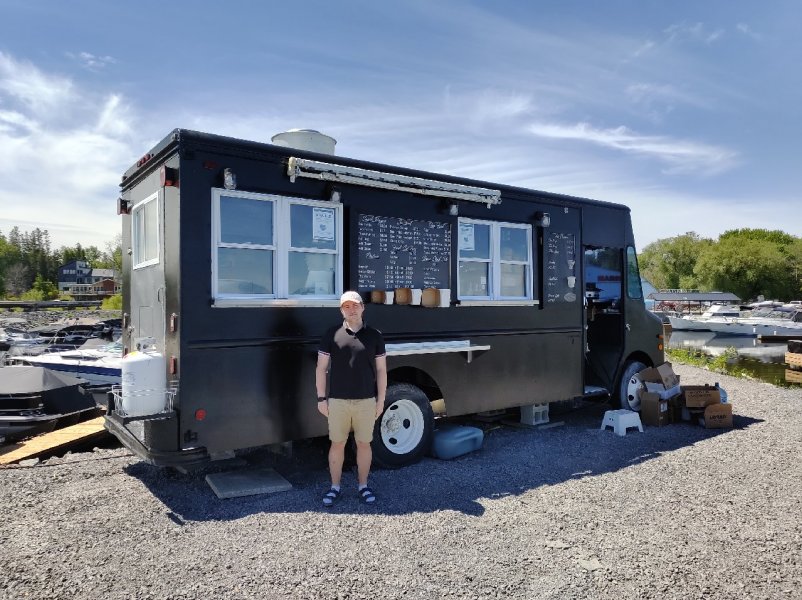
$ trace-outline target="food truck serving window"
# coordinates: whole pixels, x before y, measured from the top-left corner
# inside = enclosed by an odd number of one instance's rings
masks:
[[[459,299],[464,300],[533,300],[532,272],[532,229],[530,225],[522,224],[493,222],[470,219],[459,219],[459,264],[458,281]]]
[[[135,269],[159,263],[159,196],[158,192],[153,194],[132,208],[132,262]]]
[[[234,299],[254,301],[288,299],[334,300],[341,293],[342,253],[342,206],[337,203],[247,192],[212,189],[214,242],[212,259],[214,276],[213,287],[215,299]]]

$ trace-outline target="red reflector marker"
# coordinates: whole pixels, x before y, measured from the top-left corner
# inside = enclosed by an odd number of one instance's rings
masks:
[[[206,418],[206,413],[205,409],[197,409],[195,412],[195,419],[198,421],[202,421]]]

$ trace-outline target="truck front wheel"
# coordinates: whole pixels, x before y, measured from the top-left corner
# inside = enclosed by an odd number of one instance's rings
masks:
[[[374,461],[381,466],[387,468],[397,468],[418,462],[430,448],[434,429],[434,416],[428,397],[418,388],[409,384],[393,384],[388,387],[386,395],[384,412],[375,424],[372,447]]]
[[[628,361],[622,371],[617,390],[617,398],[619,399],[621,408],[636,411],[640,411],[640,398],[639,394],[643,384],[637,374],[641,371],[646,368],[645,364],[639,361]]]

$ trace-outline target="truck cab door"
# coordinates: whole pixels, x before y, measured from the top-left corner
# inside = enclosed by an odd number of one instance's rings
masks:
[[[614,385],[616,371],[622,357],[625,344],[625,320],[623,300],[623,262],[622,249],[613,247],[592,247],[583,247],[586,332],[586,383],[603,387],[612,393]]]

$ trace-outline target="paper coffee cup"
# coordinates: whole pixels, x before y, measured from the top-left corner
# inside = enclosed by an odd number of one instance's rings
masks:
[[[389,305],[393,304],[395,292],[393,291],[386,291],[385,293],[385,297],[384,304]]]
[[[411,303],[414,305],[419,305],[421,304],[422,294],[422,289],[412,289],[412,299]]]
[[[441,288],[439,291],[439,307],[446,307],[450,306],[450,289],[445,288]]]

